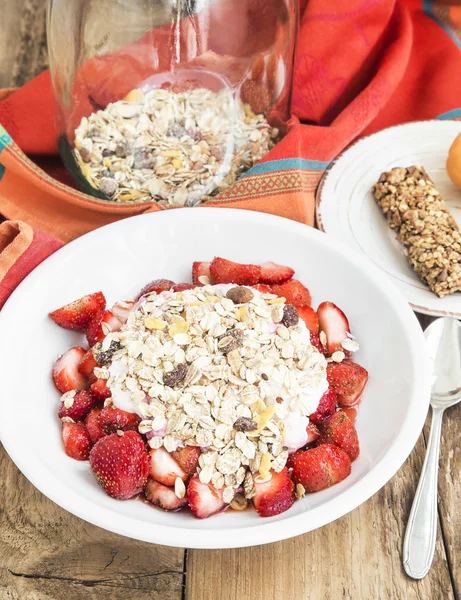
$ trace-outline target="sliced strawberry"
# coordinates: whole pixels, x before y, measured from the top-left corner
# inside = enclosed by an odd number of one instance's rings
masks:
[[[58,390],[62,393],[75,390],[85,389],[87,385],[85,378],[78,370],[78,367],[82,358],[85,353],[84,349],[80,347],[73,347],[57,359],[52,370],[52,375],[54,383]]]
[[[347,477],[351,471],[351,461],[349,455],[338,447],[331,444],[324,444],[315,448],[297,452],[290,456],[290,464],[292,467],[292,478],[295,483],[300,483],[305,488],[306,492],[316,492],[327,488],[338,483]]]
[[[315,424],[320,424],[326,418],[335,412],[337,405],[337,395],[335,391],[329,388],[323,395],[320,400],[319,404],[316,411],[309,416],[310,421]]]
[[[187,489],[187,497],[190,508],[195,517],[202,519],[207,518],[224,510],[227,506],[223,499],[222,494],[223,490],[218,490],[211,484],[205,484],[200,481],[198,475],[194,475],[189,482]]]
[[[129,499],[142,491],[147,480],[149,469],[149,456],[145,448],[144,442],[140,435],[133,431],[115,433],[104,437],[97,442],[90,452],[90,465],[101,486],[108,495],[117,499]]]
[[[103,313],[98,313],[90,323],[87,328],[86,335],[90,347],[94,346],[97,342],[101,342],[105,338],[108,333],[118,331],[122,325],[121,321],[110,311],[107,310]]]
[[[196,287],[194,284],[184,283],[178,283],[180,284],[175,284],[173,288],[174,292],[180,292],[188,290],[193,289]]]
[[[271,293],[272,293],[280,297],[285,297],[287,304],[293,304],[296,308],[304,306],[309,306],[311,303],[311,296],[309,290],[299,281],[293,279],[283,284],[271,286]]]
[[[104,431],[108,434],[114,433],[119,430],[126,431],[132,430],[137,431],[141,419],[137,414],[128,412],[110,405],[103,408],[100,414],[100,423]]]
[[[107,385],[107,380],[97,378],[91,383],[90,388],[91,392],[99,401],[103,401],[110,397],[111,397],[111,392]],[[90,383],[92,378],[96,376],[90,376]]]
[[[316,333],[310,332],[310,341],[313,347],[314,346],[320,353],[325,354],[326,350],[322,345],[320,341],[319,335]]]
[[[184,481],[187,479],[188,475],[178,464],[168,452],[163,447],[158,449],[152,449],[150,452],[151,461],[150,465],[150,476],[154,478],[157,481],[167,486],[174,486],[176,478],[179,477]]]
[[[119,323],[125,324],[128,318],[129,313],[134,305],[134,301],[126,301],[122,302],[118,302],[112,306],[111,311],[116,318],[121,322]]]
[[[347,453],[353,462],[360,454],[360,447],[357,432],[352,422],[344,411],[339,410],[324,421],[320,427],[321,434],[317,441],[319,445],[322,444],[333,444],[339,447]]]
[[[253,498],[253,504],[260,517],[268,517],[277,515],[282,513],[289,509],[293,504],[295,499],[294,494],[294,485],[289,475],[288,469],[286,467],[279,473],[271,471],[272,476],[269,481],[262,483],[255,482],[255,495]]]
[[[234,283],[240,285],[253,285],[259,283],[261,272],[261,267],[258,265],[236,263],[223,258],[215,257],[210,266],[210,272],[213,280],[217,283]]]
[[[272,293],[271,289],[268,285],[262,284],[257,284],[252,287],[257,290],[262,294],[268,294]]]
[[[72,396],[70,391],[64,399],[62,399],[58,413],[58,418],[68,417],[75,421],[81,421],[96,404],[96,399],[89,391],[84,390],[76,392],[74,396]]]
[[[318,306],[317,313],[319,321],[320,330],[325,333],[327,340],[327,351],[331,354],[337,351],[342,351],[348,354],[342,347],[342,342],[348,338],[348,334],[350,331],[349,323],[347,318],[341,309],[331,302],[323,302]]]
[[[187,505],[187,497],[181,498],[177,497],[173,488],[165,486],[151,478],[149,478],[146,484],[144,492],[146,497],[149,502],[166,510],[176,511]]]
[[[78,366],[78,371],[88,379],[93,372],[94,368],[98,366],[98,364],[94,357],[92,350],[90,348],[83,356]]]
[[[346,413],[349,418],[354,426],[355,428],[355,424],[357,417],[357,409],[353,407],[349,408],[344,408],[342,409],[344,413]]]
[[[158,279],[151,282],[142,288],[136,299],[137,300],[143,296],[150,293],[154,293],[154,292],[158,294],[164,291],[168,291],[172,289],[175,284],[173,281],[165,279]]]
[[[329,363],[327,367],[327,378],[331,389],[336,392],[339,405],[343,407],[351,407],[356,405],[361,399],[368,380],[368,373],[366,369],[354,362],[347,360],[340,363]]]
[[[100,422],[100,418],[101,408],[97,407],[91,409],[86,417],[85,422],[88,433],[93,444],[94,444],[107,434],[102,427]]]
[[[303,320],[310,332],[314,334],[318,334],[319,330],[319,322],[317,314],[315,310],[310,306],[302,306],[297,308],[298,316]],[[312,338],[311,341],[312,344]]]
[[[317,440],[317,439],[320,435],[320,432],[316,425],[312,422],[309,422],[306,429],[308,437],[307,443],[310,444]]]
[[[185,447],[175,451],[171,452],[171,455],[181,468],[189,475],[196,473],[198,462],[201,452],[200,448],[195,446],[185,446]]]
[[[291,267],[283,266],[279,265],[273,262],[266,262],[261,265],[260,283],[265,284],[279,284],[284,283],[291,279],[294,275],[294,271]]]
[[[101,291],[93,294],[85,296],[48,314],[51,319],[63,328],[80,331],[85,331],[90,322],[96,314],[104,310],[106,305],[106,300]]]
[[[77,423],[65,422],[62,425],[62,436],[65,452],[70,457],[82,461],[88,459],[92,445],[91,440],[84,423],[80,422]]]
[[[211,262],[193,262],[192,267],[192,279],[193,283],[197,286],[201,286],[210,283],[214,283],[211,276],[210,269]]]

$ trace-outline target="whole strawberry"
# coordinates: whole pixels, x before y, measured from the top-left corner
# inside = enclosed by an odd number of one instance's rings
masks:
[[[141,436],[135,431],[114,433],[99,440],[92,449],[90,453],[90,465],[100,485],[109,496],[118,499],[129,499],[142,491],[146,482],[149,471],[149,457]]]

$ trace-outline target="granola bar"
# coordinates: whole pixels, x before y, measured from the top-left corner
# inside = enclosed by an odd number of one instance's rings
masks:
[[[397,167],[388,172],[382,173],[377,183],[372,187],[372,192],[390,227],[398,232],[398,241],[404,246],[404,250],[409,262],[417,274],[439,298],[461,290],[461,235],[458,225],[448,210],[442,197],[423,167],[419,166],[412,166],[407,168]]]

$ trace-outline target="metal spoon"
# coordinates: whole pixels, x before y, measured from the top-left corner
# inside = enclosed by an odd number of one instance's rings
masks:
[[[424,332],[433,364],[433,382],[431,398],[432,414],[432,421],[425,459],[409,518],[403,545],[403,563],[406,574],[415,579],[421,579],[427,574],[431,566],[435,551],[437,528],[437,481],[442,419],[445,409],[461,401],[461,323],[453,318],[439,318],[430,324]]]

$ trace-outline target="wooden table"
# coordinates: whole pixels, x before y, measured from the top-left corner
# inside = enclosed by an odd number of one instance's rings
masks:
[[[357,600],[448,600],[461,598],[461,404],[446,413],[440,461],[439,490],[439,529],[435,559],[429,575],[422,581],[414,581],[406,577],[401,565],[402,538],[425,452],[428,424],[409,458],[394,478],[372,498],[350,514],[316,531],[283,542],[246,549],[215,551],[179,550],[135,541],[104,531],[73,516],[57,506],[40,493],[24,478],[1,447],[0,454],[3,484],[0,488],[0,600],[120,600],[266,600]],[[0,87],[21,85],[46,67],[45,16],[45,0],[3,0],[0,23]]]

